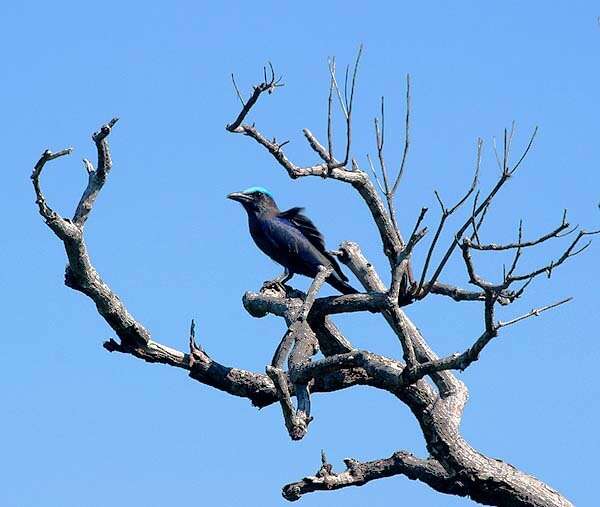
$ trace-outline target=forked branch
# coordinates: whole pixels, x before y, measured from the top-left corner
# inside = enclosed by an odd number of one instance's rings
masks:
[[[435,490],[445,493],[464,496],[466,492],[464,487],[458,479],[451,476],[438,461],[432,458],[422,459],[404,451],[397,451],[389,458],[366,462],[362,462],[349,458],[343,460],[346,467],[344,471],[337,473],[333,472],[332,466],[323,458],[322,466],[314,476],[308,476],[297,482],[286,485],[283,489],[283,495],[287,500],[294,501],[300,499],[302,495],[316,491],[326,491],[339,489],[351,486],[361,486],[373,480],[379,479],[396,475],[403,475],[412,480],[418,480],[427,484]]]
[[[318,341],[308,322],[308,315],[314,303],[318,292],[327,277],[331,274],[333,266],[322,267],[312,283],[304,302],[295,315],[274,355],[271,365],[266,368],[267,373],[275,385],[281,405],[286,427],[290,436],[294,440],[299,440],[304,437],[313,418],[310,413],[310,396],[308,382],[294,382],[294,386],[297,400],[297,408],[293,407],[288,386],[288,379],[283,370],[283,363],[289,353],[288,367],[292,377],[296,368],[300,368],[309,362],[311,357],[318,351]]]

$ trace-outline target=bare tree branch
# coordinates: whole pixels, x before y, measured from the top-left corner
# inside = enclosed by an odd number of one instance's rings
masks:
[[[328,171],[337,168],[341,168],[348,164],[350,157],[352,138],[352,116],[357,75],[360,61],[364,45],[360,44],[354,64],[351,85],[349,96],[347,91],[348,79],[348,67],[346,70],[344,93],[343,98],[337,82],[335,68],[335,60],[329,62],[329,70],[331,78],[331,85],[335,91],[339,101],[341,109],[346,121],[346,145],[344,157],[341,162],[334,162],[334,158],[331,137],[331,109],[329,106],[328,117],[328,128],[329,160]],[[332,91],[330,86],[330,97]]]
[[[62,232],[62,227],[59,227],[59,224],[64,227],[64,220],[54,211],[48,205],[41,189],[39,179],[45,164],[49,161],[64,156],[69,155],[73,150],[73,148],[67,148],[54,153],[49,150],[45,150],[38,161],[35,165],[31,177],[36,195],[36,203],[38,206],[39,212],[48,224],[57,235]]]
[[[411,344],[417,360],[420,362],[436,360],[437,356],[430,348],[414,325],[399,308],[396,302],[392,300],[387,309],[381,312],[383,316],[402,342],[406,343],[403,347],[403,351],[409,347],[408,343]],[[350,242],[344,242],[341,246],[342,254],[339,259],[346,264],[363,285],[367,291],[385,292],[386,288],[371,264],[364,256],[356,243]],[[465,386],[449,372],[444,372],[432,375],[432,379],[444,397],[457,393],[465,393]],[[411,371],[416,363],[408,362],[407,372]]]
[[[475,173],[471,185],[463,197],[459,199],[455,205],[448,210],[445,206],[436,190],[435,195],[440,205],[441,211],[441,215],[439,224],[427,254],[426,258],[418,286],[416,290],[416,294],[419,299],[423,299],[428,293],[427,289],[424,290],[425,280],[431,259],[447,219],[461,207],[475,190],[477,186],[481,160],[481,156],[483,141],[478,138],[477,145],[477,152],[475,169]],[[442,270],[438,268],[435,274],[427,285],[429,287],[434,286]],[[442,261],[441,266],[445,265],[448,259]]]
[[[574,299],[571,297],[552,304],[538,308],[533,309],[529,312],[525,314],[505,322],[500,321],[496,324],[498,329],[512,325],[531,317],[535,317],[546,311],[569,302]]]
[[[413,282],[409,278],[409,269],[406,264],[410,262],[411,256],[415,247],[427,233],[427,227],[420,229],[419,228],[427,211],[427,208],[422,208],[408,241],[401,253],[396,260],[396,264],[392,271],[392,281],[389,293],[391,298],[396,302],[401,295],[406,296],[409,291],[413,289],[408,285]]]
[[[142,345],[149,342],[149,332],[134,319],[117,296],[101,278],[93,266],[89,257],[83,235],[83,223],[104,183],[107,174],[111,167],[110,156],[106,139],[117,119],[113,119],[92,136],[98,148],[98,168],[95,173],[93,184],[89,184],[77,209],[86,209],[79,214],[80,220],[71,221],[61,217],[48,206],[42,193],[39,180],[43,166],[47,161],[71,153],[71,148],[54,154],[46,150],[36,165],[31,176],[40,213],[50,228],[63,243],[69,261],[65,274],[65,284],[70,287],[83,293],[93,300],[100,314],[126,345]]]
[[[600,233],[600,230],[593,231],[589,232],[584,230],[580,230],[574,240],[558,259],[554,260],[542,267],[525,274],[518,275],[508,274],[504,285],[510,284],[516,281],[528,280],[545,273],[550,277],[553,270],[559,266],[568,259],[581,253],[591,245],[591,240],[582,247],[574,251],[575,248],[583,237]]]
[[[504,154],[502,174],[490,192],[467,221],[462,225],[454,236],[453,240],[434,273],[430,281],[430,285],[436,282],[458,244],[457,238],[461,238],[468,227],[473,224],[479,214],[485,211],[495,196],[508,180],[516,171],[532,147],[537,131],[537,126],[533,132],[530,138],[527,146],[516,164],[511,169],[509,166],[510,144],[512,140],[512,129],[509,137],[505,129],[504,144]],[[420,294],[420,298],[425,296]]]
[[[344,460],[346,468],[343,472],[334,473],[330,464],[324,462],[315,476],[308,476],[298,482],[284,486],[282,493],[287,500],[294,501],[299,499],[304,494],[316,491],[326,491],[339,489],[351,486],[361,486],[370,481],[395,475],[403,475],[412,480],[419,480],[427,484],[437,491],[464,496],[466,492],[464,487],[457,478],[451,476],[438,461],[432,458],[426,459],[420,459],[405,451],[398,451],[388,458],[362,463],[350,458]]]
[[[410,119],[411,99],[410,76],[408,73],[406,79],[406,104],[405,127],[405,140],[400,167],[395,181],[391,190],[394,195],[396,191],[404,173],[408,153],[410,144]]]
[[[305,365],[318,350],[317,340],[307,321],[308,315],[315,301],[317,293],[327,277],[332,273],[333,266],[322,267],[313,281],[304,301],[287,330],[274,356],[271,366],[267,366],[266,371],[275,385],[280,401],[286,427],[290,436],[294,440],[300,440],[305,436],[309,424],[313,419],[310,414],[310,397],[307,383],[299,382],[294,383],[298,407],[294,410],[288,387],[288,381],[282,369],[285,358],[289,354],[289,369],[291,376],[296,369]],[[290,352],[292,342],[294,346]]]
[[[329,67],[331,76],[330,81],[328,100],[327,128],[328,152],[328,161],[332,161],[334,156],[333,149],[333,134],[332,103],[334,86],[335,66],[335,58],[332,58],[329,62]]]
[[[410,380],[416,380],[432,373],[447,370],[459,370],[463,371],[475,361],[477,361],[481,352],[488,343],[497,335],[500,328],[509,326],[528,318],[537,316],[546,311],[555,308],[572,300],[572,298],[568,298],[558,302],[532,310],[526,314],[505,322],[493,322],[493,301],[486,302],[486,320],[488,324],[483,334],[476,340],[472,346],[460,354],[456,354],[434,361],[419,364],[415,371],[411,375]]]
[[[252,94],[245,103],[242,98],[236,83],[232,76],[234,86],[237,95],[242,103],[242,109],[234,121],[226,126],[226,129],[231,132],[235,132],[242,124],[247,115],[259,98],[262,93],[266,92],[271,93],[278,87],[285,86],[281,81],[282,77],[276,78],[273,67],[269,61],[270,78],[267,78],[266,67],[264,70],[264,77],[263,82],[254,87]]]
[[[97,146],[98,156],[97,169],[94,171],[90,162],[84,159],[84,163],[88,173],[88,185],[83,194],[73,217],[73,222],[82,228],[89,215],[97,197],[105,182],[106,178],[112,167],[112,163],[107,137],[118,120],[118,118],[114,118],[97,132],[93,134],[92,138]]]
[[[489,244],[473,243],[469,243],[470,248],[478,250],[490,250],[497,251],[524,248],[534,246],[553,238],[559,238],[562,231],[569,228],[570,224],[566,220],[566,209],[563,216],[563,220],[561,224],[553,230],[541,236],[536,239],[522,242],[503,244],[497,244],[493,243]]]

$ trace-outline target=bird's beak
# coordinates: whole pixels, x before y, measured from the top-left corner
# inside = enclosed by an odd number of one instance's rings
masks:
[[[228,194],[226,197],[229,199],[242,203],[247,202],[251,202],[252,198],[246,194],[239,192],[235,192]]]

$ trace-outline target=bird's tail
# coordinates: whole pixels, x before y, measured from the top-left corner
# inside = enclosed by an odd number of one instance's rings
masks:
[[[353,288],[350,284],[343,280],[334,272],[326,280],[329,284],[340,292],[345,295],[352,294],[356,294],[360,292]]]

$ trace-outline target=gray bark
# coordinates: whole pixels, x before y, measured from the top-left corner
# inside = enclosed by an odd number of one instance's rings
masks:
[[[350,125],[354,80],[349,101],[340,96],[347,122],[346,162],[339,162],[332,152],[331,134],[327,149],[305,128],[305,137],[322,162],[306,167],[297,166],[285,156],[281,145],[265,136],[254,126],[243,122],[264,91],[271,92],[280,84],[274,74],[256,87],[234,122],[226,127],[230,132],[244,134],[266,148],[291,177],[317,176],[351,185],[367,207],[380,236],[382,250],[389,263],[391,283],[388,288],[356,243],[344,242],[336,254],[352,271],[364,287],[365,293],[318,298],[318,290],[329,272],[323,268],[306,294],[288,286],[272,285],[244,294],[243,305],[252,317],[278,316],[284,319],[288,327],[265,374],[224,366],[213,359],[196,343],[193,323],[187,351],[183,352],[153,341],[149,331],[133,317],[115,293],[103,282],[90,259],[84,237],[84,225],[112,167],[107,139],[117,120],[112,120],[92,136],[98,150],[97,170],[89,161],[84,161],[90,179],[72,219],[60,217],[48,204],[41,190],[40,177],[46,163],[71,151],[44,152],[31,174],[40,216],[64,245],[68,261],[64,283],[89,297],[118,338],[103,344],[108,351],[130,354],[149,363],[161,363],[186,371],[192,379],[235,396],[247,398],[258,408],[279,402],[290,438],[298,440],[304,437],[313,418],[310,402],[311,395],[365,385],[387,391],[408,407],[421,429],[429,456],[420,458],[402,450],[385,459],[363,462],[347,458],[345,470],[336,473],[323,454],[319,472],[283,487],[283,497],[293,501],[308,493],[362,485],[379,478],[401,475],[420,481],[439,492],[471,498],[484,505],[534,507],[571,506],[566,498],[536,478],[504,462],[483,455],[462,438],[459,428],[468,393],[467,387],[451,372],[471,366],[502,328],[566,302],[545,306],[505,323],[494,319],[495,304],[509,305],[522,294],[528,281],[553,269],[584,249],[577,248],[581,239],[590,233],[581,230],[558,259],[528,273],[515,273],[522,249],[560,237],[568,227],[565,216],[559,227],[535,240],[519,241],[505,245],[479,243],[478,232],[492,199],[519,167],[531,144],[517,163],[511,166],[505,144],[502,173],[497,183],[480,203],[476,194],[471,215],[460,229],[430,279],[426,273],[447,217],[466,201],[477,186],[477,171],[472,187],[454,207],[447,209],[440,198],[441,220],[429,249],[422,274],[414,280],[411,265],[414,246],[424,238],[428,230],[419,228],[427,210],[422,209],[411,236],[405,241],[397,227],[392,202],[404,165],[394,184],[388,179],[383,150],[383,121],[377,125],[377,148],[384,185],[374,173],[385,199],[380,196],[375,185],[354,159],[348,160],[351,140]],[[460,302],[482,303],[484,331],[465,352],[439,358],[402,308],[433,293]],[[399,340],[404,360],[399,361],[354,348],[348,338],[330,321],[330,315],[365,311],[381,314]],[[515,260],[501,282],[490,283],[477,274],[469,253],[473,250],[515,250]],[[444,267],[457,247],[461,252],[469,278],[477,290],[468,290],[438,281]],[[328,125],[331,130],[331,95],[338,92],[333,70]],[[521,281],[526,284],[513,291],[513,283]],[[312,359],[320,348],[324,358]],[[403,162],[409,146],[408,129]]]

